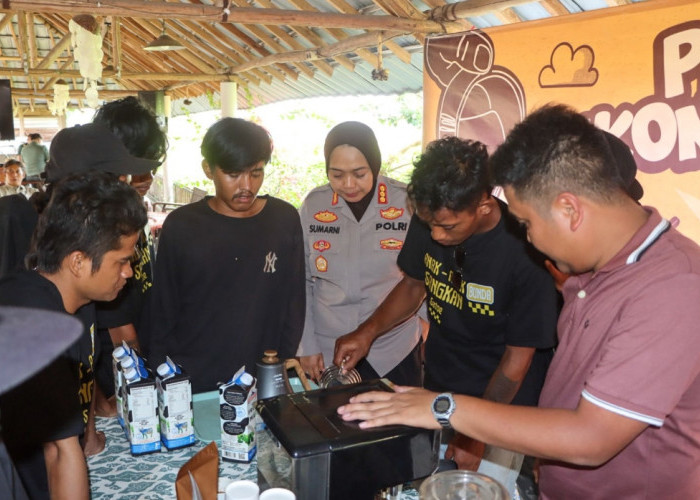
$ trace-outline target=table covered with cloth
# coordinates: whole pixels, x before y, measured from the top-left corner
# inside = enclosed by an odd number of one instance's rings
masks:
[[[116,418],[97,418],[97,428],[105,433],[107,440],[105,450],[97,456],[89,457],[87,461],[89,473],[91,496],[93,500],[104,499],[131,500],[154,500],[175,499],[175,482],[179,468],[207,444],[200,441],[189,447],[167,451],[163,449],[159,452],[135,456],[130,453],[129,445],[123,431]],[[248,464],[219,460],[219,474],[220,484],[236,479],[246,479],[257,481],[257,464],[255,459]],[[401,500],[418,499],[417,492],[411,488],[401,494]]]

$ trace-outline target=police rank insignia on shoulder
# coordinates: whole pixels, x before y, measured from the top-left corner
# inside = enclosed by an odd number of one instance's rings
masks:
[[[378,203],[383,204],[387,204],[388,202],[387,193],[387,188],[386,184],[382,183],[379,183],[377,187],[377,191]]]
[[[397,208],[392,206],[386,209],[380,210],[380,216],[385,219],[393,220],[398,218],[402,216],[404,212],[404,208]]]
[[[403,245],[403,241],[393,238],[386,239],[380,240],[380,249],[397,250],[401,250]]]
[[[328,261],[322,256],[318,256],[315,261],[316,267],[319,272],[326,272],[328,268]]]
[[[326,210],[315,213],[313,218],[320,222],[327,223],[337,221],[338,217],[335,213],[328,210]]]

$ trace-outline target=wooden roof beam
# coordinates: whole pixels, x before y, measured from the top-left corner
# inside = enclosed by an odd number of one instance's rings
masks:
[[[31,97],[53,99],[53,89],[42,89],[38,90],[13,88],[12,92],[13,96],[27,98]],[[127,90],[114,90],[104,89],[99,91],[99,96],[102,98],[118,98],[136,94],[139,91],[135,89]],[[74,99],[81,99],[85,98],[83,90],[69,90],[69,96]]]
[[[247,61],[251,54],[245,51],[241,46],[236,43],[232,43],[228,46],[221,41],[221,34],[213,24],[206,24],[202,27],[210,34],[210,39],[215,41],[214,43],[221,47],[222,57],[225,57],[236,64]],[[269,84],[272,81],[270,76],[265,74],[259,70],[254,70],[242,76],[258,87],[261,81],[265,81]],[[236,81],[247,87],[247,82]],[[197,26],[197,23],[189,23],[193,26]],[[235,54],[230,53],[232,48]]]
[[[146,53],[142,53],[142,46],[138,45],[130,48],[129,52],[132,53],[131,57],[139,62],[145,68],[156,68],[155,61],[149,57],[144,57]],[[135,40],[144,39],[143,35],[144,31],[147,33],[146,37],[154,36],[133,20],[129,20],[127,29],[134,33]],[[198,58],[190,52],[186,53],[180,54],[185,60],[193,62],[195,65],[184,68],[194,73],[187,73],[191,76],[187,80],[192,81],[199,81],[190,75],[197,73],[192,68],[197,67],[197,63],[201,64]],[[171,66],[177,65],[182,68],[180,58],[168,57]],[[122,68],[122,79],[129,80],[133,83],[133,73],[129,74],[131,76],[125,76],[126,74]],[[200,66],[199,69],[204,74],[215,73],[213,69],[205,69]],[[265,76],[266,80],[271,78],[269,76]],[[155,74],[159,72],[154,69]],[[162,80],[169,81],[168,79],[160,79]],[[141,72],[136,74],[143,74]],[[160,74],[163,74],[161,70]]]
[[[50,77],[44,84],[41,88],[42,90],[47,89],[55,83],[59,78],[57,77]],[[68,69],[72,64],[73,63],[73,59],[72,57],[62,65],[59,70],[60,71]]]
[[[218,73],[202,74],[180,73],[146,72],[147,73],[131,72],[122,72],[122,78],[136,80],[189,81],[197,82],[218,81],[233,81],[233,76],[228,74]],[[29,75],[36,77],[51,77],[55,76],[59,78],[80,78],[80,74],[79,70],[34,69],[29,69]],[[24,70],[20,68],[0,68],[0,74],[10,76],[26,76]],[[116,71],[112,70],[105,70],[103,73],[103,78],[112,78],[116,76]]]
[[[251,48],[255,49],[259,53],[263,55],[268,55],[270,51],[259,45],[246,34],[229,24],[218,23],[225,29],[233,34],[245,43]],[[290,75],[295,81],[298,76],[291,68],[279,66],[281,67],[278,69],[286,73],[293,72],[294,76]],[[200,0],[191,0],[192,3],[199,6],[204,6]],[[272,73],[279,78],[279,74],[278,70],[273,70]]]
[[[540,0],[539,4],[552,16],[567,15],[571,12],[558,0]]]
[[[22,64],[26,73],[31,66],[31,56],[29,52],[28,43],[29,34],[28,30],[26,17],[25,13],[19,12],[17,18],[18,22],[19,40],[17,47],[21,58],[22,58]],[[28,86],[35,88],[37,87],[36,81],[30,77],[28,79]]]
[[[402,0],[373,0],[375,4],[381,8],[385,12],[391,15],[399,16],[404,15],[409,17],[424,18],[427,16],[420,11],[416,9],[413,5]],[[420,44],[425,44],[425,35],[417,33],[412,34]]]
[[[69,50],[71,42],[71,35],[67,34],[57,43],[53,47],[49,52],[35,67],[37,69],[46,69],[54,63],[63,52]],[[72,62],[72,55],[70,58]]]
[[[290,26],[297,34],[307,40],[313,45],[317,47],[323,46],[324,42],[320,36],[307,27],[295,26]],[[333,58],[336,62],[350,71],[354,71],[354,63],[348,58],[339,54]],[[267,9],[274,9],[274,4],[269,0],[258,0],[258,3]],[[246,5],[245,0],[233,0],[240,5]],[[332,72],[327,74],[331,76]],[[262,54],[266,56],[270,54]]]
[[[340,28],[324,28],[329,34],[337,40],[343,40],[349,37],[350,35]],[[361,58],[373,65],[376,63],[376,57],[372,56],[371,52],[365,49],[357,49],[356,54]],[[315,10],[313,6],[305,0],[289,0],[298,9],[311,12]]]
[[[125,11],[141,18],[160,19],[164,17],[171,19],[184,19],[230,23],[324,27],[375,30],[392,30],[415,33],[439,33],[460,31],[464,29],[463,24],[446,22],[440,23],[427,19],[400,18],[391,16],[381,16],[349,15],[335,13],[311,12],[277,9],[241,7],[230,9],[224,20],[224,11],[220,6],[173,2],[152,2],[137,0],[102,0],[98,3],[82,0],[12,0],[13,9],[35,12],[59,12],[71,15],[80,14],[103,15],[123,15]],[[491,10],[494,4],[514,2],[525,3],[533,0],[503,0],[494,2],[490,0]],[[489,0],[467,0],[466,4],[488,2]]]
[[[235,73],[253,68],[281,62],[290,62],[308,60],[312,60],[315,58],[323,58],[332,57],[334,53],[343,53],[357,50],[357,48],[365,46],[371,46],[377,43],[377,32],[371,32],[351,37],[346,39],[338,43],[314,49],[287,52],[275,54],[258,59],[246,62],[236,67],[228,68],[231,72]],[[394,32],[386,34],[387,38],[393,36],[398,36]]]
[[[276,36],[283,41],[294,50],[306,50],[306,47],[296,38],[288,33],[282,28],[278,26],[268,26],[267,28]],[[329,76],[333,75],[333,67],[326,61],[319,59],[310,61],[308,62],[312,65]],[[310,78],[314,78],[315,74],[314,70],[308,67],[306,64],[301,63],[294,66],[299,68]]]
[[[122,66],[122,51],[121,28],[121,18],[117,16],[113,16],[111,22],[112,60],[112,65],[118,76],[121,72]]]
[[[220,38],[220,34],[213,26],[206,24],[201,26],[194,22],[186,21],[182,21],[183,25],[208,45],[216,49],[216,53],[214,57],[221,61],[223,66],[228,66],[232,64],[239,64],[244,61],[243,54],[248,55],[238,44],[234,43],[228,45],[222,42]],[[261,81],[257,78],[251,77],[252,79],[257,81],[256,86]],[[245,85],[247,84],[239,79],[237,83]]]
[[[298,74],[292,69],[285,65],[281,65],[274,69],[275,73],[274,76],[284,81],[285,75],[288,76],[294,80],[298,79]]]
[[[450,23],[469,17],[485,15],[494,11],[500,11],[528,3],[532,3],[532,0],[465,0],[460,2],[448,4],[431,9],[427,12],[428,18],[439,22]]]
[[[36,32],[34,24],[34,14],[30,12],[26,12],[26,21],[27,33],[29,45],[29,55],[30,67],[36,66],[38,58],[37,53],[36,36]]]
[[[4,16],[2,20],[0,20],[0,31],[2,31],[12,20],[16,13],[11,11],[5,11],[5,12]]]

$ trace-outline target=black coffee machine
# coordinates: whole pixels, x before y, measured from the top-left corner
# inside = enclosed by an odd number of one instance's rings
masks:
[[[299,500],[373,500],[376,493],[383,489],[428,476],[437,469],[440,440],[440,432],[404,426],[392,426],[363,430],[356,423],[342,421],[336,410],[354,395],[372,390],[392,391],[386,380],[371,380],[358,383],[301,393],[285,394],[257,402],[257,408],[266,428],[257,432],[258,450],[257,454],[258,482],[263,490],[272,487],[283,487],[294,491]]]

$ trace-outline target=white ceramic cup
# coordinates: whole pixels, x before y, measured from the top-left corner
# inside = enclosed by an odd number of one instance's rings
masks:
[[[259,499],[262,500],[296,500],[296,496],[292,491],[282,488],[271,488],[261,493]]]
[[[255,482],[248,480],[236,480],[228,484],[225,489],[225,500],[259,500],[259,487]]]

